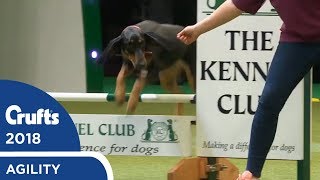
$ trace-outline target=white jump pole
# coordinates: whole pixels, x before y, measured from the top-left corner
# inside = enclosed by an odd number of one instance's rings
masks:
[[[74,93],[54,92],[47,92],[47,93],[58,101],[63,101],[84,102],[114,102],[115,100],[115,95],[110,93]],[[195,103],[195,94],[141,94],[139,98],[140,98],[140,102],[149,103]],[[126,99],[127,101],[130,95],[131,94],[126,94]]]

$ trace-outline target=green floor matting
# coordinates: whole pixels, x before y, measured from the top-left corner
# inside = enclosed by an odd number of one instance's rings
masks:
[[[109,160],[114,172],[115,180],[166,180],[168,170],[178,163],[181,158],[179,157],[156,157],[134,156],[107,156],[108,161]],[[296,161],[268,160],[263,171],[263,176],[260,180],[296,180],[297,169],[297,165]],[[320,103],[313,103],[312,107],[313,107],[312,115],[313,119],[312,126],[312,142],[311,149],[312,153],[311,168],[311,180],[320,180]],[[125,105],[120,108],[115,105],[115,103],[101,103],[70,102],[63,102],[61,103],[69,113],[83,113],[110,114],[110,113],[117,114],[122,114],[125,110]],[[137,114],[171,114],[174,106],[173,104],[166,104],[140,103],[137,109]],[[244,170],[246,161],[245,159],[230,159],[240,170]],[[186,115],[195,115],[195,105],[186,103],[185,110]],[[195,126],[193,126],[193,131],[195,131]]]
[[[320,98],[320,84],[313,84],[313,97],[318,98]]]
[[[178,163],[181,157],[157,157],[135,156],[107,156],[113,169],[115,180],[166,180],[168,170]],[[263,176],[260,180],[297,180],[297,161],[268,160],[265,165],[263,172]],[[312,106],[313,107],[312,114],[313,119],[312,124],[312,142],[311,149],[312,153],[311,168],[311,180],[320,180],[320,103],[313,103]],[[117,114],[124,113],[126,104],[120,108],[113,103],[105,103],[63,102],[62,105],[66,108],[69,113],[76,113]],[[137,114],[172,114],[172,108],[174,108],[174,104],[155,104],[151,103],[146,104],[140,103],[137,109]],[[115,78],[106,78],[104,81],[104,92],[113,93],[115,86]],[[157,85],[149,85],[144,89],[143,93],[166,93]],[[241,171],[245,169],[246,159],[230,159],[230,161],[236,165]],[[185,104],[185,115],[195,115],[195,104]],[[320,98],[320,84],[313,84],[313,97]],[[127,92],[129,92],[135,80],[129,79],[127,81]],[[187,85],[183,85],[182,87],[186,94],[191,92]],[[195,131],[195,126],[193,126],[193,131]]]

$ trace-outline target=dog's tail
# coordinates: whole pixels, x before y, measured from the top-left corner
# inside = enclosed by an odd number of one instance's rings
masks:
[[[189,45],[188,44],[186,52],[183,59],[186,64],[189,68],[190,71],[191,69],[191,74],[193,81],[194,89],[192,89],[195,93],[196,79],[196,43],[193,43]],[[188,79],[186,80],[190,81]],[[187,78],[189,77],[185,77]],[[190,85],[190,82],[189,83]]]

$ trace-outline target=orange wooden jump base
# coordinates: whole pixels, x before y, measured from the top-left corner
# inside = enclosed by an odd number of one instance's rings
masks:
[[[234,180],[238,177],[239,173],[239,172],[238,168],[231,163],[225,158],[215,158],[216,162],[217,163],[213,165],[209,165],[208,158],[202,157],[193,157],[191,158],[186,158],[181,160],[176,166],[169,170],[168,175],[168,180],[205,180],[209,179],[209,173],[214,173],[214,179],[221,180]]]

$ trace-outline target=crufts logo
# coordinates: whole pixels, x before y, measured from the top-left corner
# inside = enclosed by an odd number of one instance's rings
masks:
[[[52,113],[50,109],[38,109],[36,112],[32,113],[26,113],[22,112],[22,109],[17,105],[10,105],[7,109],[5,114],[6,118],[6,121],[11,125],[20,125],[24,124],[29,125],[39,125],[43,124],[50,125],[55,125],[59,124],[59,113]]]
[[[169,143],[167,142],[177,143],[178,141],[178,137],[174,130],[173,129],[173,125],[172,127],[173,121],[170,119],[168,119],[167,122],[153,122],[153,120],[152,119],[148,119],[147,122],[147,128],[142,135],[142,142],[164,142]]]

